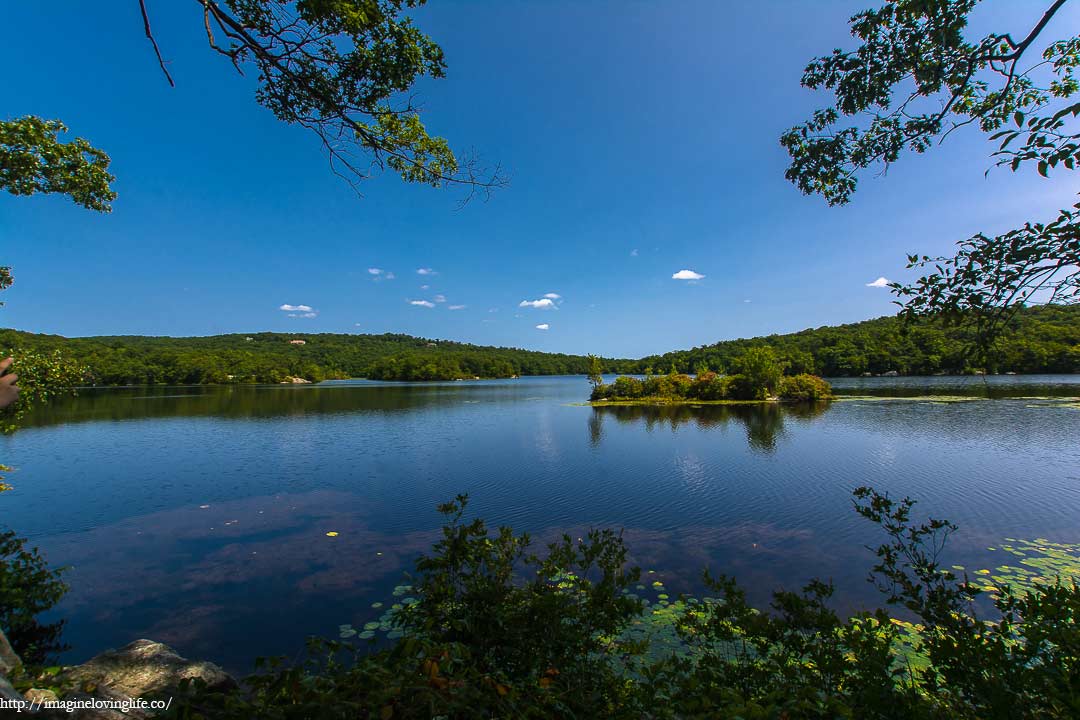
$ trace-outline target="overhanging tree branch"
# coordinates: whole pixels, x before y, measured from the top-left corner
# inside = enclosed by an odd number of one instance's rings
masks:
[[[162,71],[171,87],[175,87],[175,83],[168,70],[157,43],[152,32],[145,0],[139,0],[140,9],[144,25],[145,35],[150,41]]]

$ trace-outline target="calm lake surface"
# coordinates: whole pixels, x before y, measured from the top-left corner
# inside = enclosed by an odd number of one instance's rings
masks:
[[[918,499],[923,510],[959,523],[947,560],[976,568],[1002,564],[1001,554],[987,550],[1006,537],[1080,541],[1080,375],[976,378],[877,378],[838,380],[833,385],[848,397],[821,408],[764,406],[584,407],[589,385],[581,376],[410,385],[356,381],[300,386],[92,389],[37,414],[28,428],[0,440],[0,461],[18,469],[8,477],[16,489],[0,498],[0,522],[29,537],[56,564],[68,565],[71,591],[57,612],[68,619],[69,662],[143,636],[167,642],[187,656],[211,659],[242,673],[257,655],[296,655],[308,635],[336,636],[339,624],[361,625],[379,614],[370,604],[388,599],[417,554],[429,548],[439,526],[436,504],[468,491],[471,511],[493,524],[509,524],[543,541],[596,526],[622,527],[636,563],[655,572],[672,592],[698,592],[701,567],[735,575],[761,604],[776,587],[795,588],[814,576],[836,581],[840,606],[851,609],[877,603],[877,593],[864,581],[880,534],[851,510],[850,490],[864,484]]]

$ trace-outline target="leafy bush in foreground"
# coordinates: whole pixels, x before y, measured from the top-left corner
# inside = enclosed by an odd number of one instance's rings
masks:
[[[7,434],[15,431],[28,409],[44,403],[57,396],[73,394],[74,390],[86,380],[88,371],[86,367],[67,358],[58,351],[47,353],[21,349],[0,349],[0,358],[14,357],[11,372],[18,374],[19,399],[12,405],[0,411],[0,432]]]
[[[1,531],[0,536],[0,628],[6,635],[14,650],[27,665],[41,665],[53,659],[55,655],[68,648],[60,640],[64,621],[45,624],[40,623],[36,616],[54,606],[68,590],[61,578],[62,570],[50,569],[36,548],[26,549],[26,541],[11,531]]]
[[[192,686],[173,704],[170,716],[184,718],[565,718],[930,718],[1072,718],[1080,715],[1080,591],[1074,583],[1035,583],[1018,594],[1007,586],[995,588],[995,620],[979,619],[974,606],[979,589],[940,566],[939,555],[955,526],[941,520],[911,521],[912,500],[895,501],[869,488],[855,491],[856,511],[883,528],[889,540],[878,548],[872,576],[891,604],[919,620],[920,633],[900,640],[904,625],[881,610],[844,619],[829,607],[833,586],[814,580],[799,593],[778,591],[768,612],[751,608],[733,579],[706,573],[705,580],[717,597],[683,605],[677,627],[688,652],[653,659],[646,641],[628,639],[627,628],[643,616],[642,603],[627,592],[640,571],[625,566],[626,549],[619,535],[606,530],[552,544],[545,559],[529,553],[529,538],[504,528],[492,534],[480,520],[464,523],[465,496],[441,508],[449,520],[431,555],[417,562],[416,599],[394,617],[405,636],[389,648],[375,651],[338,642],[314,641],[306,664],[288,667],[278,660],[262,665],[243,690],[217,695]]]

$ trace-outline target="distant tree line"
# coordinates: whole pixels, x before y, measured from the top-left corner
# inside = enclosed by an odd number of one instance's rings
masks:
[[[767,345],[785,362],[787,374],[807,373],[827,377],[858,376],[865,373],[878,374],[893,372],[904,375],[960,374],[978,369],[990,372],[1043,373],[1071,373],[1080,371],[1080,306],[1069,306],[1035,306],[1023,308],[1013,316],[1006,331],[980,360],[972,354],[976,330],[970,325],[947,326],[933,320],[884,317],[858,323],[804,330],[796,333],[726,341],[692,349],[643,358],[632,368],[618,368],[622,372],[666,374],[673,370],[680,373],[729,372],[737,358],[751,347]]]
[[[393,380],[447,380],[478,377],[509,377],[515,375],[585,374],[589,365],[586,357],[431,340],[400,334],[367,335],[256,333],[182,338],[130,336],[71,338],[0,329],[0,346],[47,353],[61,351],[64,357],[89,368],[88,383],[102,385],[266,383],[279,383],[293,376],[313,381],[359,377]],[[614,371],[614,361],[605,361],[606,370]]]
[[[0,329],[0,347],[51,354],[58,350],[69,360],[89,368],[88,382],[99,385],[277,383],[296,376],[315,382],[328,379],[358,377],[389,380],[443,380],[565,374],[666,374],[734,373],[736,359],[752,347],[771,346],[790,376],[805,373],[828,377],[895,372],[908,376],[973,371],[971,331],[962,326],[952,328],[933,321],[885,317],[854,324],[810,329],[795,333],[729,341],[637,360],[598,358],[594,364],[588,356],[546,353],[513,348],[489,347],[395,334],[368,335],[259,333],[184,338],[127,336],[72,338]],[[1080,371],[1080,306],[1040,306],[1021,309],[1011,320],[1009,329],[980,363],[989,372],[1068,373]]]

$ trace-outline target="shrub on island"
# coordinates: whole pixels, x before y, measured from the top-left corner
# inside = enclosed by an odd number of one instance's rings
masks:
[[[666,376],[648,376],[643,379],[621,376],[610,384],[601,383],[599,372],[590,376],[594,385],[590,400],[624,400],[651,399],[668,401],[689,400],[710,401],[733,400],[749,401],[777,399],[793,401],[817,401],[832,398],[831,386],[823,378],[804,373],[788,377],[783,375],[786,364],[779,359],[771,348],[763,346],[749,349],[732,362],[733,375],[721,375],[702,368],[695,377],[674,372]]]
[[[832,393],[830,384],[818,376],[803,373],[797,375],[783,377],[779,383],[778,392],[779,398],[784,400],[807,401],[816,401],[832,399]]]
[[[590,397],[592,401],[608,400],[615,401],[643,400],[684,401],[719,401],[726,400],[749,401],[763,401],[773,399],[788,401],[824,401],[832,398],[831,387],[828,382],[814,375],[804,374],[781,378],[773,390],[751,377],[742,373],[723,376],[710,372],[693,378],[686,375],[671,375],[640,379],[621,375],[613,383],[595,385]]]

